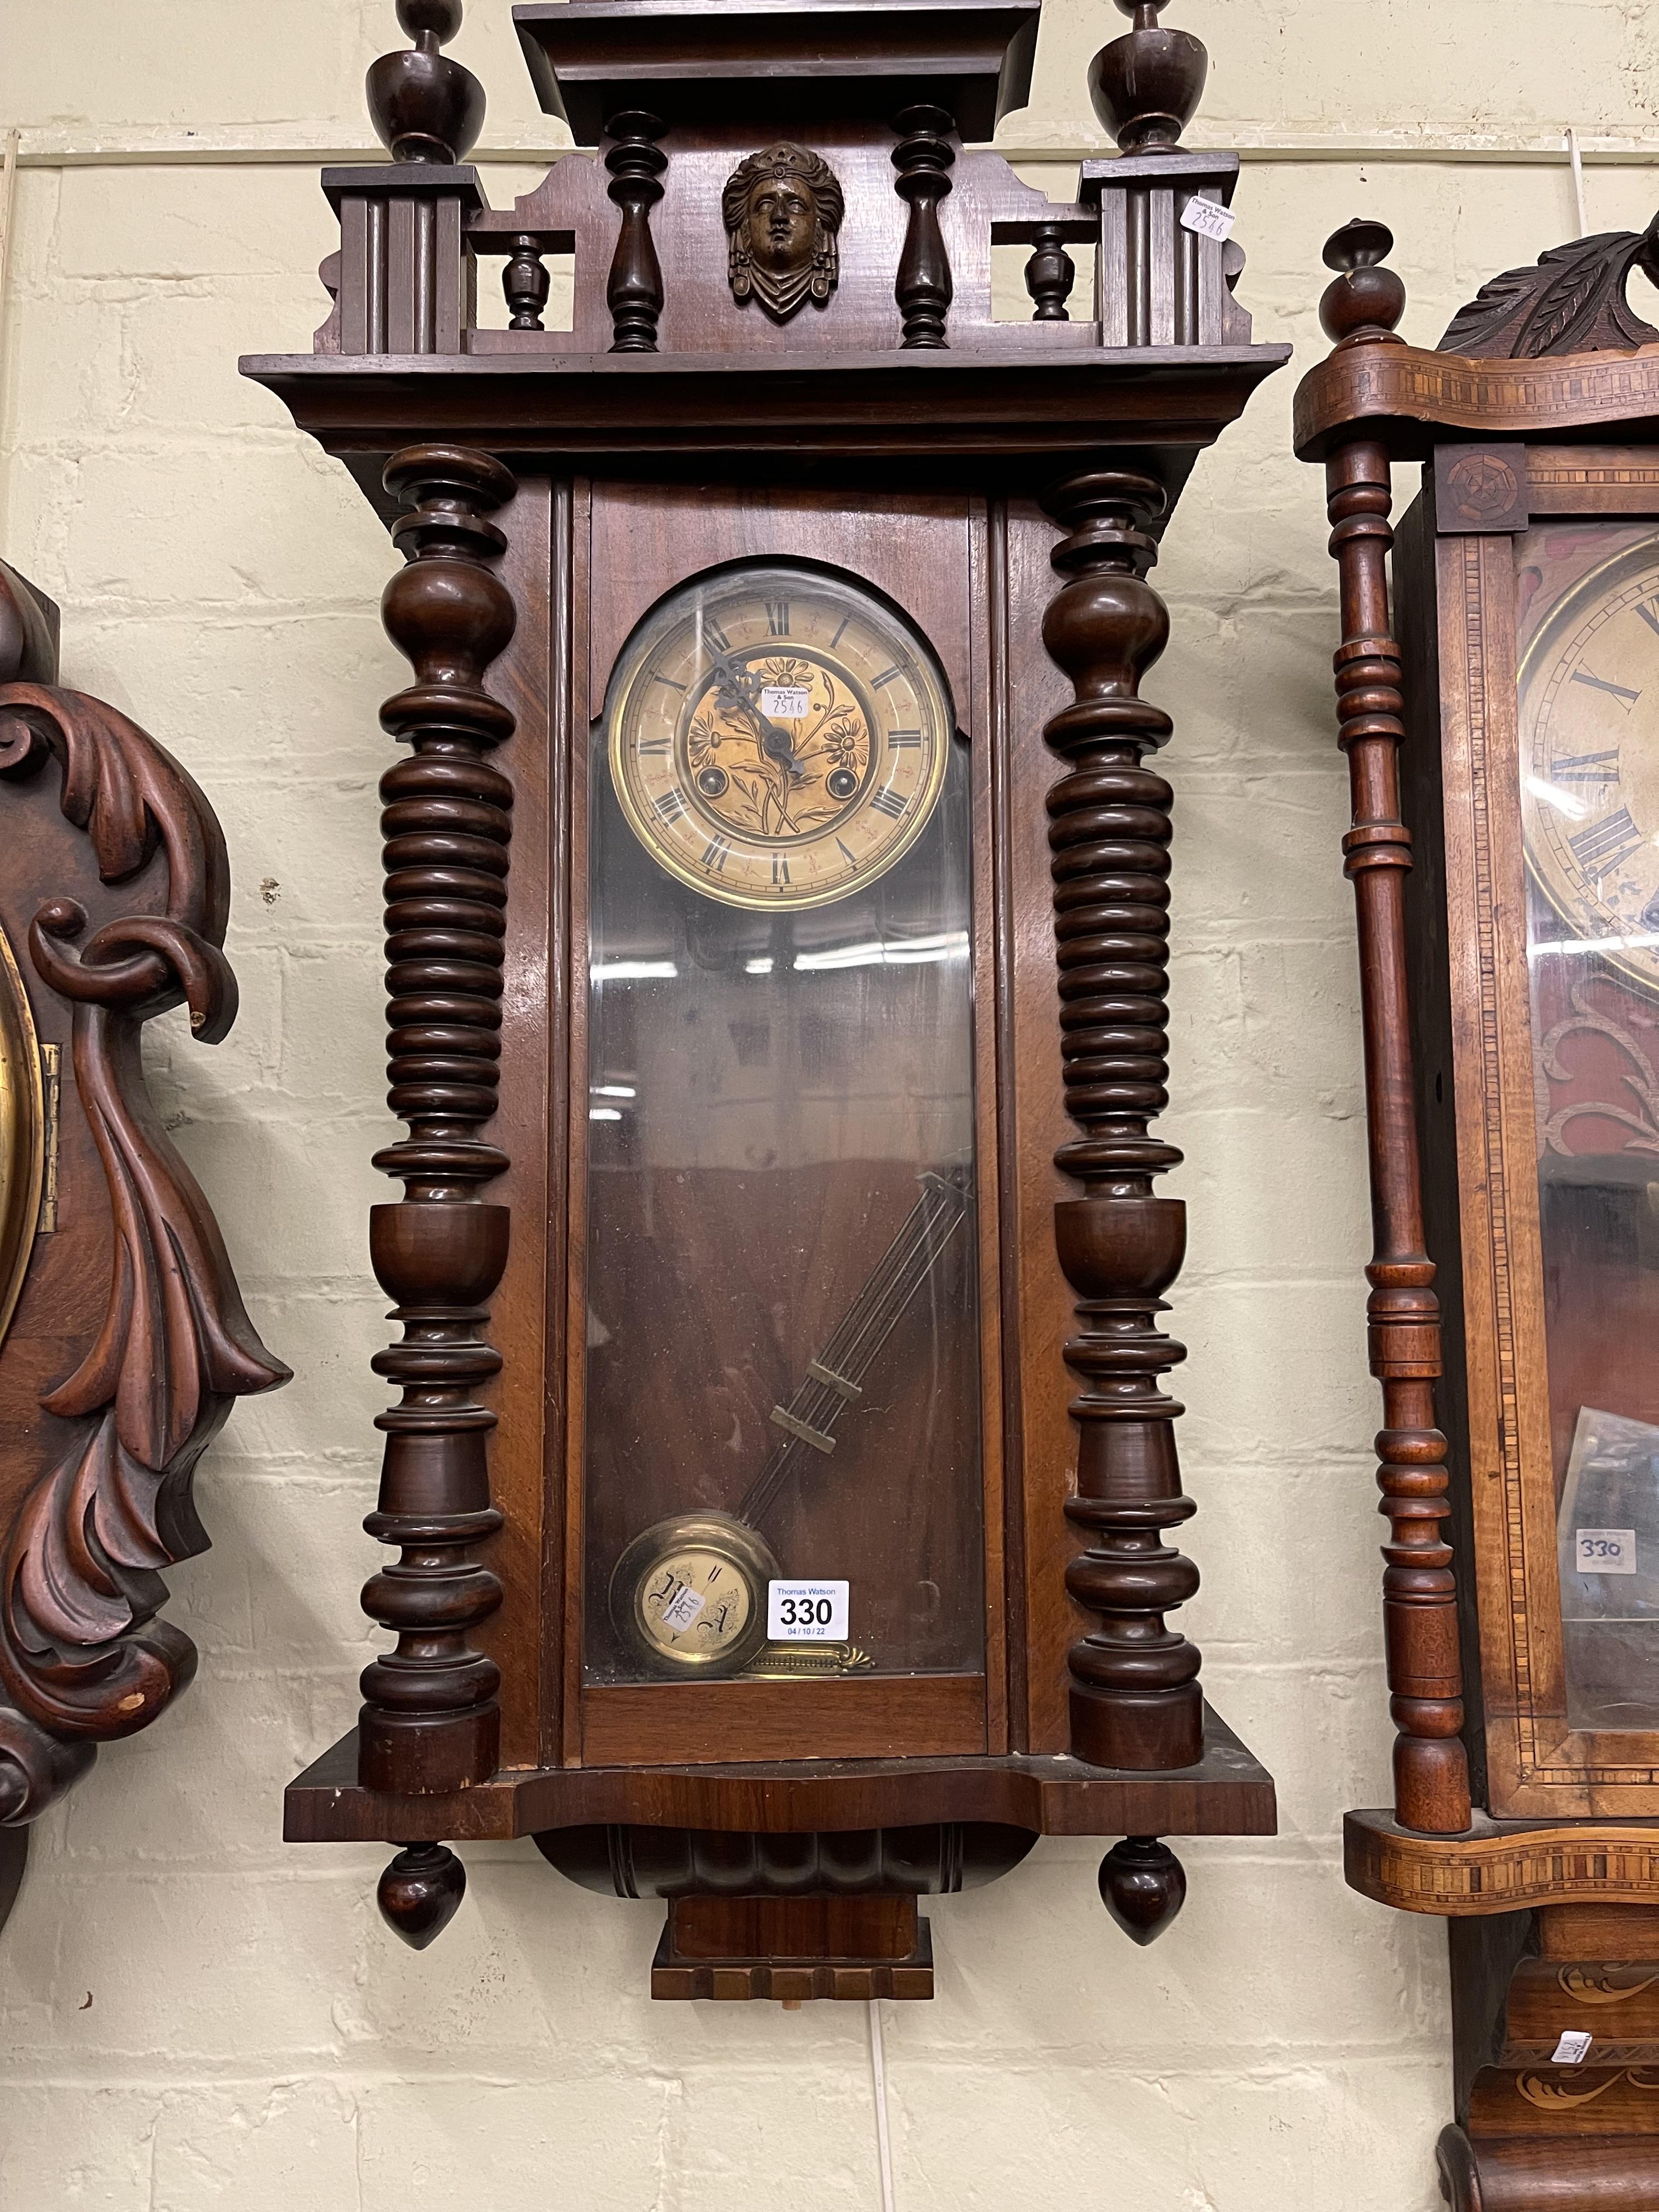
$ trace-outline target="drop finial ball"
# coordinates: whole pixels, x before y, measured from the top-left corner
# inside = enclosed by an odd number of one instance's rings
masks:
[[[1097,52],[1088,73],[1089,89],[1096,113],[1124,154],[1150,154],[1174,150],[1199,104],[1207,76],[1208,53],[1200,40],[1184,30],[1162,28],[1158,18],[1168,0],[1115,0],[1119,10],[1132,18],[1133,28]]]
[[[1322,255],[1327,266],[1339,273],[1320,301],[1320,319],[1325,332],[1339,347],[1362,343],[1404,343],[1395,335],[1407,303],[1405,288],[1398,275],[1381,265],[1394,247],[1394,235],[1386,225],[1373,218],[1355,218],[1330,235]]]

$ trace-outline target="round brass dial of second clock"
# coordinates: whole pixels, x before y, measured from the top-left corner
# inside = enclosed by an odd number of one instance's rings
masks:
[[[665,870],[706,895],[735,906],[768,909],[827,905],[878,878],[910,849],[925,828],[943,787],[952,721],[943,684],[921,641],[880,599],[838,577],[782,562],[696,580],[669,599],[637,635],[613,688],[609,756],[618,800],[636,836]]]
[[[738,1671],[754,1658],[766,1642],[769,1583],[781,1572],[772,1553],[755,1530],[728,1515],[708,1510],[673,1516],[645,1529],[625,1547],[612,1574],[610,1598],[612,1618],[620,1633],[659,1672],[711,1679]]]
[[[1521,672],[1522,807],[1527,861],[1534,878],[1578,943],[1648,987],[1659,989],[1659,540],[1649,538],[1584,578],[1565,596],[1527,652]]]

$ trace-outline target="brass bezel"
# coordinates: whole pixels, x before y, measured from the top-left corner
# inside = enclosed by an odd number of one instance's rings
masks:
[[[799,911],[836,903],[877,882],[912,850],[930,823],[944,790],[956,726],[949,686],[933,649],[916,624],[882,593],[846,572],[809,562],[781,557],[707,570],[684,580],[660,599],[640,623],[618,656],[607,689],[604,720],[611,781],[623,817],[651,858],[675,879],[720,903],[756,912]],[[686,865],[665,843],[635,800],[623,765],[623,738],[647,665],[665,635],[684,618],[683,607],[701,594],[763,589],[773,580],[802,592],[833,592],[857,603],[866,619],[887,625],[915,668],[918,687],[936,721],[937,736],[927,782],[901,833],[882,852],[878,864],[860,869],[831,890],[812,894],[793,887],[765,892],[740,891]],[[760,845],[723,823],[720,832],[735,844]],[[848,685],[866,697],[863,683],[843,669]],[[869,716],[872,732],[880,731],[879,718]],[[834,836],[833,824],[817,835]]]
[[[611,1620],[624,1644],[659,1674],[709,1680],[740,1672],[756,1658],[767,1643],[768,1583],[782,1571],[774,1554],[756,1529],[726,1514],[708,1509],[668,1516],[636,1534],[619,1554],[610,1581],[609,1602]],[[640,1599],[643,1588],[666,1556],[691,1547],[716,1553],[750,1587],[750,1620],[738,1640],[716,1653],[679,1652],[665,1650],[646,1630]]]

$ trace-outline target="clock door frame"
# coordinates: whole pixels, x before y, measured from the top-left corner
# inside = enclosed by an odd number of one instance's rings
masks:
[[[795,1757],[804,1740],[822,1757],[979,1756],[1008,1750],[1005,1573],[997,1068],[996,892],[991,860],[993,799],[986,627],[975,611],[975,583],[983,568],[985,501],[964,494],[846,483],[831,490],[788,483],[674,485],[611,477],[577,483],[573,504],[574,564],[580,624],[570,657],[569,834],[569,1008],[562,1388],[567,1411],[562,1510],[568,1574],[562,1581],[562,1635],[557,1660],[566,1712],[565,1761],[582,1765],[699,1764]],[[586,1680],[585,1550],[588,1146],[587,904],[591,726],[603,711],[613,668],[640,621],[668,594],[700,574],[744,562],[804,557],[867,581],[909,616],[939,659],[969,751],[972,819],[972,944],[984,1642],[982,1673],[605,1685]]]
[[[1455,1545],[1471,1570],[1459,1583],[1466,1649],[1480,1652],[1479,1685],[1468,1680],[1470,1752],[1490,1814],[1499,1819],[1650,1816],[1659,1779],[1659,1731],[1576,1730],[1568,1724],[1544,1322],[1532,1017],[1526,946],[1527,892],[1522,839],[1516,544],[1539,521],[1659,522],[1659,455],[1641,447],[1487,447],[1441,446],[1395,540],[1397,629],[1406,663],[1408,738],[1401,757],[1416,865],[1405,887],[1408,931],[1417,950],[1413,1032],[1429,1246],[1441,1269],[1448,1355],[1442,1415],[1452,1444]],[[1511,468],[1519,450],[1526,460],[1519,507],[1486,527],[1459,506],[1453,473],[1471,456],[1498,455]]]

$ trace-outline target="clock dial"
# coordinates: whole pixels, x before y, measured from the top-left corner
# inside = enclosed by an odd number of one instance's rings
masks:
[[[1659,989],[1659,540],[1647,540],[1583,580],[1553,614],[1528,652],[1521,673],[1523,830],[1528,861],[1536,881],[1566,925],[1572,945],[1594,950],[1623,972]]]
[[[672,1516],[645,1530],[626,1547],[611,1577],[611,1606],[617,1626],[657,1673],[714,1677],[737,1671],[754,1657],[765,1640],[768,1583],[780,1571],[770,1551],[752,1528],[727,1515],[704,1511]]]
[[[663,603],[637,635],[612,685],[610,761],[618,799],[634,832],[665,871],[714,899],[750,908],[798,908],[830,904],[882,875],[912,848],[930,818],[944,782],[952,720],[943,684],[927,651],[907,623],[872,593],[803,565],[774,564],[696,580]]]

